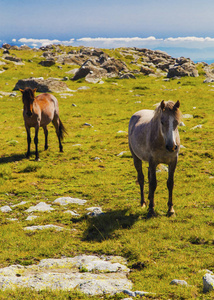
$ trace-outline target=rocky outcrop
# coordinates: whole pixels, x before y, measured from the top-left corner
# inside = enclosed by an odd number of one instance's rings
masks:
[[[87,82],[98,83],[102,78],[119,76],[122,74],[126,74],[124,73],[129,72],[129,70],[127,66],[123,61],[110,57],[101,50],[97,49],[93,49],[93,51],[90,49],[84,48],[84,49],[81,53],[81,59],[83,55],[89,57],[81,66],[79,70],[77,70],[77,71],[72,79],[73,80],[77,80],[81,78],[85,78]],[[77,58],[77,55],[74,56]]]
[[[156,50],[152,50],[144,48],[123,48],[117,49],[117,55],[119,50],[120,60],[114,57],[110,57],[104,50],[98,48],[82,47],[79,49],[73,49],[69,48],[69,53],[65,52],[66,48],[61,49],[59,45],[47,45],[49,46],[39,48],[43,51],[42,55],[44,59],[39,64],[46,67],[49,67],[55,64],[80,66],[79,68],[71,79],[76,80],[83,78],[88,82],[97,83],[103,78],[116,77],[128,79],[131,78],[135,78],[135,75],[141,73],[147,76],[166,76],[169,78],[188,76],[197,77],[198,75],[197,66],[188,58],[181,57],[176,59],[165,52]],[[9,50],[13,48],[8,44],[3,46],[5,50]],[[133,66],[132,68],[126,63],[127,59]],[[137,69],[133,69],[135,65]]]
[[[168,78],[177,77],[191,76],[192,77],[198,77],[198,72],[196,68],[194,63],[189,59],[187,58],[181,57],[177,59],[176,58],[176,62],[174,65],[170,65],[169,68],[169,70],[167,76]]]
[[[51,78],[44,80],[46,79],[40,78],[30,78],[26,79],[22,79],[17,82],[13,90],[24,89],[27,87],[29,87],[33,89],[36,88],[38,93],[39,92],[43,93],[46,92],[57,92],[70,91],[70,90],[66,84],[66,83],[57,79]]]
[[[84,255],[80,255],[75,257],[70,257],[58,259],[42,259],[38,265],[25,266],[19,265],[14,265],[0,269],[0,285],[1,289],[24,288],[32,288],[38,291],[47,289],[58,290],[78,290],[83,293],[89,295],[105,295],[106,293],[113,294],[121,292],[127,289],[132,289],[132,282],[126,276],[129,271],[126,265],[126,261],[122,257],[116,256],[102,256],[102,257],[91,255],[90,256]]]

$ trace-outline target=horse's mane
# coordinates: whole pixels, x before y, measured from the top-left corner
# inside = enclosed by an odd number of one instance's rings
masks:
[[[169,112],[167,113],[172,114],[177,121],[180,122],[182,115],[181,110],[180,112],[179,108],[175,107],[175,103],[172,101],[167,101],[169,102],[164,102],[165,104],[164,111]],[[162,104],[158,104],[158,105],[155,110],[154,113],[154,118],[158,118],[159,117],[162,110],[161,105]]]

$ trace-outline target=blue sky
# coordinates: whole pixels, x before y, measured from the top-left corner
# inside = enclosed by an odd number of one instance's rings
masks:
[[[0,0],[0,43],[13,41],[27,44],[31,46],[40,46],[51,41],[58,41],[67,44],[114,48],[120,46],[133,46],[165,50],[179,55],[191,54],[187,56],[193,59],[214,59],[214,24],[214,0],[208,0],[111,0],[19,0]]]

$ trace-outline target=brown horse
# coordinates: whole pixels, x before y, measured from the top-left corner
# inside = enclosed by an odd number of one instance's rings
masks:
[[[168,215],[170,216],[174,214],[172,198],[172,194],[174,183],[174,174],[177,163],[178,155],[180,147],[180,140],[177,127],[180,121],[181,113],[179,109],[180,105],[178,100],[175,104],[171,101],[165,102],[163,100],[156,110],[142,110],[137,112],[131,117],[129,125],[129,145],[133,158],[135,167],[138,174],[138,180],[141,191],[141,206],[145,208],[146,204],[144,198],[144,176],[142,170],[142,160],[149,163],[148,175],[149,183],[149,207],[148,216],[152,216],[155,215],[154,208],[154,194],[157,185],[156,176],[156,168],[158,164],[163,163],[168,165],[168,176],[167,185],[169,193],[168,204]]]
[[[35,128],[35,135],[34,139],[36,160],[39,160],[38,147],[38,136],[39,126],[43,127],[44,132],[45,136],[45,150],[49,149],[48,148],[48,133],[47,126],[51,121],[55,127],[59,142],[59,146],[60,152],[63,152],[63,147],[61,141],[66,131],[64,126],[61,121],[59,117],[59,112],[58,101],[53,95],[45,93],[41,94],[36,97],[35,95],[36,89],[32,90],[31,88],[26,88],[23,90],[19,89],[22,93],[22,98],[24,107],[23,110],[23,116],[27,133],[27,137],[28,147],[26,155],[28,159],[30,155],[30,145],[31,143],[30,128],[33,127]]]

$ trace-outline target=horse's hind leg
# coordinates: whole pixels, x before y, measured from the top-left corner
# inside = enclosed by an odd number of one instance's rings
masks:
[[[174,215],[175,213],[174,209],[173,208],[172,196],[173,192],[174,182],[174,174],[177,163],[177,158],[174,162],[169,165],[168,177],[167,184],[168,189],[169,193],[168,204],[168,211],[167,215],[170,216]]]
[[[138,175],[138,182],[140,186],[141,196],[141,206],[143,209],[146,205],[146,203],[144,197],[144,176],[142,170],[142,162],[132,151],[133,150],[131,150],[133,158],[134,161],[134,165],[137,171]]]
[[[148,197],[150,202],[149,204],[149,208],[148,217],[153,216],[155,215],[154,208],[154,194],[157,186],[156,175],[156,164],[152,161],[150,161],[149,164],[148,178],[149,180],[149,197]]]
[[[27,142],[28,144],[26,156],[28,159],[30,156],[30,146],[31,142],[30,129],[29,127],[26,127],[27,137]]]
[[[58,138],[59,144],[59,148],[60,152],[63,152],[63,147],[61,141],[62,137],[62,133],[60,129],[60,120],[58,116],[55,116],[52,122],[56,130],[56,133]]]
[[[47,150],[48,148],[48,131],[47,126],[45,126],[43,127],[45,138],[45,148],[43,149]]]
[[[35,149],[35,157],[36,155],[35,160],[38,161],[39,161],[38,145],[38,136],[39,126],[36,126],[35,129],[35,135],[34,139]]]

